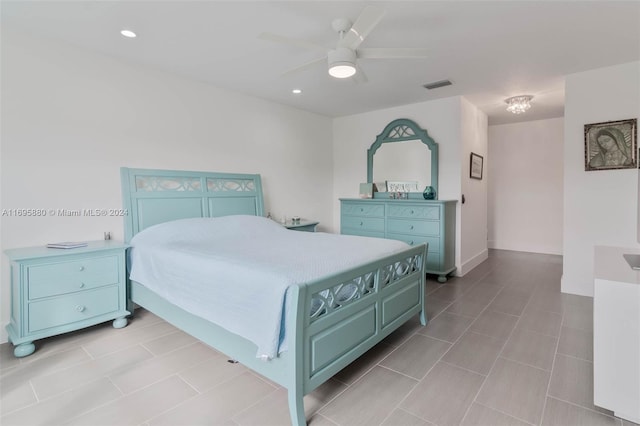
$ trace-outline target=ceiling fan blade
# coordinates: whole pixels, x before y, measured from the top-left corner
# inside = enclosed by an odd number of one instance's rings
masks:
[[[354,23],[351,28],[339,42],[339,47],[347,47],[351,49],[356,49],[381,20],[385,14],[385,10],[374,6],[366,6]]]
[[[285,76],[305,70],[312,67],[321,62],[323,62],[326,64],[327,59],[324,56],[323,58],[315,59],[301,65],[288,70],[282,74],[281,75],[281,76]]]
[[[366,48],[357,50],[357,58],[373,59],[396,58],[422,58],[429,57],[430,50],[423,48]]]
[[[304,40],[294,38],[271,33],[264,32],[258,35],[259,40],[260,39],[303,48],[307,49],[318,50],[325,52],[329,50],[327,47],[320,45]]]

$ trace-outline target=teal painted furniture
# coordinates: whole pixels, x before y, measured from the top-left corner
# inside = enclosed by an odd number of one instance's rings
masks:
[[[455,211],[457,201],[413,200],[385,199],[341,199],[341,233],[345,234],[367,236],[401,240],[413,246],[424,243],[428,244],[425,272],[438,275],[438,282],[447,282],[447,275],[455,270]]]
[[[316,232],[316,228],[319,222],[315,221],[301,220],[298,222],[294,223],[290,220],[283,225],[287,228],[292,230],[310,232]]]
[[[42,246],[7,250],[5,252],[11,262],[11,313],[10,322],[6,327],[11,343],[15,346],[14,354],[17,358],[31,355],[35,349],[34,341],[40,339],[80,329],[113,319],[113,327],[120,328],[127,326],[126,316],[130,314],[126,309],[125,251],[128,245],[112,241],[90,241],[86,247],[70,249],[55,249]]]
[[[291,310],[286,326],[289,349],[273,359],[264,361],[256,357],[257,346],[249,341],[174,305],[135,281],[130,281],[130,296],[132,301],[287,389],[292,425],[306,425],[303,402],[303,396],[311,392],[414,316],[419,314],[422,325],[426,324],[424,289],[424,263],[426,256],[426,246],[421,244],[401,252],[315,281],[292,286],[288,295]],[[260,175],[134,169],[122,168],[121,173],[124,208],[131,213],[125,220],[125,234],[127,242],[139,231],[159,222],[190,217],[212,217],[234,214],[263,215],[263,199]],[[339,290],[348,285],[357,289],[348,300],[338,300]],[[311,303],[321,303],[322,309],[316,309]]]
[[[368,236],[400,240],[412,245],[426,243],[428,247],[425,272],[438,275],[438,281],[442,283],[447,282],[447,275],[455,271],[456,211],[456,200],[438,201],[438,165],[439,161],[438,144],[429,136],[428,132],[409,119],[397,119],[390,122],[377,137],[367,152],[367,183],[373,183],[374,175],[375,153],[384,144],[395,146],[399,143],[418,140],[424,144],[424,148],[430,151],[430,163],[423,166],[430,171],[431,180],[429,184],[435,193],[434,200],[425,200],[422,191],[407,193],[405,199],[391,199],[392,194],[382,191],[373,193],[373,199],[341,199],[341,217],[340,228],[342,234]]]

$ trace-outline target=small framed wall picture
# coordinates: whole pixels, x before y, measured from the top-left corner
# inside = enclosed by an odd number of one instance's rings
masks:
[[[470,178],[475,179],[482,180],[483,174],[483,157],[479,155],[472,152],[470,155]]]
[[[638,166],[637,149],[637,119],[622,120],[588,124],[584,125],[585,151],[585,171],[635,168]]]

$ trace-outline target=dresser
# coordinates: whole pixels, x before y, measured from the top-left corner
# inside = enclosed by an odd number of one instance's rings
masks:
[[[113,319],[113,327],[120,328],[127,326],[126,293],[125,252],[129,245],[109,240],[91,242],[85,247],[69,249],[57,249],[41,246],[6,250],[5,253],[11,261],[11,310],[10,321],[6,328],[16,357],[28,356],[35,351],[35,340],[83,328]]]
[[[456,200],[384,199],[340,199],[341,205],[341,233],[345,234],[375,237],[400,240],[412,245],[424,243],[428,244],[426,264],[426,272],[438,275],[438,282],[446,282],[448,275],[456,269],[455,262],[455,230]]]

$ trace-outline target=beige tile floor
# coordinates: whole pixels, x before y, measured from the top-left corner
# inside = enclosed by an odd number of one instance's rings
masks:
[[[489,259],[465,276],[441,285],[431,278],[426,286],[429,324],[423,328],[415,318],[304,399],[306,412],[311,425],[563,425],[632,425],[593,405],[593,299],[559,293],[562,268],[561,257],[492,250]],[[84,330],[39,341],[36,353],[24,359],[13,358],[11,345],[0,345],[0,424],[7,425],[289,425],[286,391],[238,364],[228,363],[226,357],[144,310],[139,310],[126,329],[114,330],[108,323]]]

